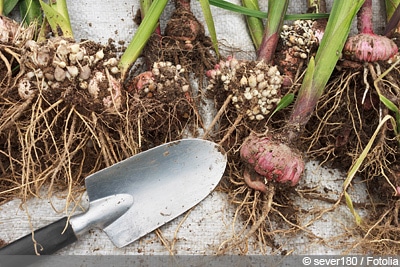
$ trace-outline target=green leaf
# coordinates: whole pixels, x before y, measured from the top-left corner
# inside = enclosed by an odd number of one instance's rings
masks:
[[[66,38],[72,38],[73,40],[73,34],[71,26],[69,19],[69,17],[64,17],[66,12],[66,14],[69,14],[65,11],[61,13],[53,8],[53,7],[45,3],[41,0],[40,0],[40,4],[45,14],[47,20],[55,36],[62,36]],[[58,9],[63,10],[61,9],[66,8],[66,6],[58,5]]]
[[[5,0],[3,4],[3,10],[2,14],[6,16],[14,9],[17,4],[19,0]],[[1,16],[1,12],[0,14]]]
[[[360,225],[362,220],[361,219],[361,218],[354,208],[353,203],[350,196],[347,192],[344,192],[344,194],[346,202],[347,205],[354,217],[357,225]]]
[[[333,71],[339,58],[350,31],[352,22],[358,11],[365,0],[354,0],[348,1],[334,1],[329,20],[328,21],[325,32],[315,57],[316,64],[316,68],[313,87],[318,91],[318,94],[322,94],[323,90]]]
[[[262,19],[256,17],[250,16],[246,16],[246,21],[252,41],[256,49],[257,50],[258,50],[261,44],[263,36],[264,29],[264,25]],[[253,10],[260,11],[259,5],[258,4],[258,0],[242,0],[242,3],[244,7],[248,8]]]
[[[380,81],[400,63],[400,60],[398,60],[393,64],[378,77],[374,80],[374,86],[379,96],[380,101],[384,104],[387,108],[395,113],[396,121],[397,126],[394,126],[395,133],[397,136],[400,132],[400,113],[399,108],[382,94],[381,91],[379,84]]]
[[[395,0],[389,0],[391,1],[386,0],[385,2],[386,6],[386,13],[388,20],[388,22],[384,30],[383,35],[387,36],[392,30],[396,28],[400,20],[400,7],[399,2],[398,0],[394,1]]]
[[[294,95],[293,93],[289,93],[283,97],[282,98],[277,105],[275,109],[270,116],[271,117],[277,112],[285,108],[290,105],[293,101],[294,99]]]
[[[169,0],[154,0],[147,13],[137,30],[131,41],[121,58],[118,66],[121,71],[122,81],[124,79],[131,65],[136,61],[158,24],[159,19],[168,1]]]
[[[268,0],[268,17],[266,21],[266,25],[263,34],[262,40],[259,48],[257,51],[257,60],[260,61],[262,60],[268,64],[271,64],[278,42],[280,34],[283,24],[285,15],[287,11],[289,0]]]
[[[70,20],[68,12],[67,4],[66,0],[51,0],[50,2],[49,0],[49,5],[55,10],[62,15],[62,16],[67,22],[70,26]],[[72,33],[72,30],[71,31]]]
[[[374,133],[371,137],[369,141],[364,149],[354,164],[350,169],[346,179],[343,184],[344,192],[350,184],[355,175],[361,166],[362,163],[365,159],[375,140],[377,135],[379,132],[382,126],[389,120],[391,120],[393,125],[395,125],[395,122],[392,116],[388,115],[386,115],[381,121],[378,126]]]
[[[142,18],[142,19],[144,18],[152,3],[152,0],[140,0],[140,10]]]
[[[283,24],[283,20],[285,20],[281,18],[284,17],[286,13],[289,2],[289,0],[269,0],[268,3],[268,13],[269,15],[267,19],[267,23],[266,28],[269,28],[268,32],[269,31],[272,33],[278,32],[278,35]]]
[[[377,135],[384,124],[385,124],[389,119],[394,126],[396,124],[392,116],[388,115],[386,115],[381,121],[378,126],[373,135],[354,164],[350,169],[347,175],[347,177],[343,184],[343,190],[346,200],[347,205],[354,216],[358,225],[362,221],[354,209],[352,202],[350,197],[346,191],[351,182],[358,171],[360,169],[361,165],[366,158],[377,136]]]
[[[39,24],[43,23],[42,22],[42,13],[39,1],[37,0],[22,0],[19,2],[20,14],[23,19],[23,22],[27,25],[29,25],[35,21]]]
[[[257,10],[251,9],[241,6],[222,0],[209,0],[210,4],[217,7],[224,9],[242,14],[263,19],[267,18],[267,14],[268,13]]]
[[[215,53],[216,51],[217,56],[219,56],[218,43],[215,27],[213,18],[210,7],[210,4],[208,0],[199,0],[200,2],[203,13],[210,35],[214,47]]]
[[[315,61],[314,57],[311,57],[308,65],[307,68],[302,84],[302,88],[303,86],[306,88],[311,88],[314,78],[314,74],[316,70],[315,67]]]
[[[329,18],[330,14],[328,13],[308,13],[304,14],[286,14],[285,16],[285,20],[300,20],[321,19],[325,19]]]
[[[267,13],[261,11],[255,10],[241,6],[222,0],[209,0],[209,3],[214,6],[231,11],[239,13],[243,15],[264,19],[267,18]],[[321,13],[317,14],[311,13],[313,14],[286,14],[284,19],[287,20],[292,20],[311,19],[315,19],[328,18],[330,14],[325,14]]]
[[[380,94],[379,97],[382,103],[384,103],[387,108],[396,113],[396,116],[399,115],[399,110],[396,105],[384,96]]]
[[[396,123],[395,131],[396,135],[400,132],[400,112],[398,107],[392,102],[384,96],[383,95],[379,93],[379,98],[380,100],[387,108],[395,113]]]
[[[389,21],[392,17],[399,5],[400,1],[400,0],[385,0],[385,6],[387,21]]]

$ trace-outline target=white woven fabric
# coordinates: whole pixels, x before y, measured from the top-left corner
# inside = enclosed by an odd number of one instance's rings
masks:
[[[225,194],[218,192],[214,192],[191,211],[185,220],[183,215],[161,228],[162,237],[170,244],[164,245],[156,234],[152,233],[124,248],[120,249],[114,247],[105,234],[98,230],[93,230],[73,245],[58,252],[58,254],[96,255],[129,255],[133,254],[148,255],[166,255],[170,253],[168,247],[174,254],[183,255],[189,254],[202,255],[214,254],[221,243],[233,236],[232,219],[234,215],[234,206],[230,204]],[[105,43],[111,38],[116,41],[122,41],[129,42],[137,28],[133,20],[136,11],[139,7],[139,1],[115,1],[88,0],[84,1],[68,1],[69,12],[76,40],[87,39]],[[61,193],[49,200],[45,197],[29,200],[24,206],[20,207],[21,201],[15,200],[0,206],[0,238],[6,241],[11,241],[28,233],[33,229],[46,225],[65,215],[64,210],[66,193]],[[282,245],[282,249],[295,254],[335,254],[342,253],[344,249],[336,249],[331,247],[335,241],[331,243],[318,242],[324,238],[334,237],[343,234],[343,229],[348,226],[354,226],[354,220],[346,206],[342,205],[338,208],[327,213],[316,222],[294,236],[276,236],[276,242]],[[218,37],[222,44],[221,48],[224,53],[233,53],[239,50],[244,52],[239,57],[254,57],[254,51],[242,16],[226,11],[212,7]],[[330,193],[326,194],[327,198],[335,200],[341,191],[342,182],[345,178],[345,174],[319,167],[317,163],[313,162],[307,164],[306,174],[299,187],[299,191],[306,183],[308,187],[318,187],[322,193],[324,188],[328,188]],[[312,210],[333,205],[322,201],[304,199],[297,197],[294,202],[303,209],[302,217],[304,224],[313,218]],[[359,184],[350,189],[353,199],[361,202],[366,201],[364,184]],[[289,12],[294,13],[306,12],[305,1],[290,1]],[[192,6],[195,14],[200,20],[204,21],[198,1],[193,1]],[[162,25],[171,13],[173,6],[169,4],[164,15]],[[263,253],[249,246],[250,253],[257,254]],[[379,15],[383,7],[379,6],[373,11]],[[266,11],[265,1],[261,0],[260,5]],[[377,23],[376,31],[381,30],[382,23]],[[272,253],[269,247],[265,249],[266,254]],[[383,20],[376,15],[376,23]],[[87,207],[87,201],[83,200],[82,205]],[[329,9],[332,1],[327,1]]]

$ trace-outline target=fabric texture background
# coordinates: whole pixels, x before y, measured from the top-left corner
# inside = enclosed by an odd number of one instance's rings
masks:
[[[60,251],[56,254],[97,255],[169,255],[170,250],[179,255],[210,255],[215,253],[219,245],[234,234],[232,222],[234,215],[235,207],[231,204],[224,193],[214,192],[188,213],[177,218],[160,229],[162,236],[168,245],[163,244],[158,236],[153,232],[124,248],[116,248],[104,233],[95,229],[71,246]],[[128,44],[137,28],[133,19],[139,7],[139,1],[115,1],[88,0],[84,1],[68,1],[69,12],[76,40],[88,39],[106,44],[110,38],[116,42],[124,41]],[[20,200],[15,200],[0,206],[0,238],[6,241],[14,240],[65,215],[65,200],[66,192],[62,192],[48,200],[45,191],[40,198],[32,199],[22,205]],[[277,236],[277,242],[282,245],[282,250],[290,251],[294,254],[337,254],[345,252],[333,246],[340,244],[334,238],[344,234],[343,229],[348,226],[354,226],[354,219],[346,206],[342,205],[338,209],[325,215],[307,228],[307,233],[302,231],[292,236]],[[221,50],[225,55],[232,54],[239,58],[254,58],[254,50],[242,16],[227,11],[212,7],[218,38],[221,43]],[[335,200],[342,189],[341,186],[347,174],[320,167],[317,162],[309,162],[305,175],[299,186],[306,184],[310,187],[326,188],[330,190],[326,197]],[[304,222],[311,219],[313,209],[332,205],[315,200],[307,200],[297,197],[294,202],[305,210],[300,216]],[[366,201],[366,189],[363,184],[357,184],[348,190],[354,201]],[[290,1],[289,13],[302,13],[306,12],[305,1]],[[376,32],[382,31],[383,20],[381,15],[383,8],[380,4],[374,8]],[[280,253],[279,251],[272,252],[268,246],[262,251],[253,249],[253,240],[249,240],[249,254]],[[204,21],[199,2],[193,0],[192,7],[194,13],[200,21]],[[162,28],[173,9],[173,5],[169,3],[163,15]],[[267,10],[266,0],[260,0],[261,10]],[[88,207],[87,199],[83,197],[81,206]],[[319,242],[325,238],[333,238],[331,242]],[[327,1],[329,10],[333,1]],[[363,210],[357,210],[363,216]],[[239,4],[238,0],[230,1]],[[347,236],[343,240],[350,241]]]

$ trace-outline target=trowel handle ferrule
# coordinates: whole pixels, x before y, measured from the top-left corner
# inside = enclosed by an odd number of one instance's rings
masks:
[[[0,249],[0,255],[34,255],[38,254],[43,255],[47,255],[52,254],[58,250],[65,247],[69,245],[77,240],[77,238],[67,217],[64,217],[55,222],[48,225],[35,231],[32,237],[32,233],[25,236],[19,239]],[[33,238],[35,241],[34,243]]]

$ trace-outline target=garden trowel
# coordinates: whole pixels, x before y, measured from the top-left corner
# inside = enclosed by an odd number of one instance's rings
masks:
[[[86,189],[89,200],[89,209],[85,212],[69,218],[65,217],[30,234],[15,241],[0,250],[0,255],[13,255],[52,254],[56,251],[78,240],[83,235],[93,228],[99,228],[103,230],[117,247],[123,247],[165,224],[183,213],[204,199],[218,185],[226,166],[226,155],[216,143],[199,139],[184,139],[155,147],[138,154],[88,176],[85,180]]]

